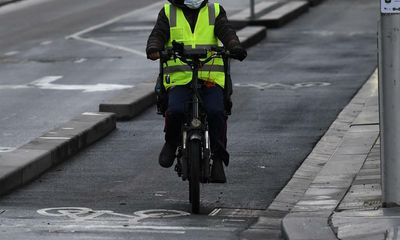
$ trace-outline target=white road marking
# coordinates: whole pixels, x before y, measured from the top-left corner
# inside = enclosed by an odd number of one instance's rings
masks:
[[[79,36],[95,30],[106,26],[118,21],[126,17],[140,13],[144,11],[147,11],[153,8],[158,7],[162,7],[163,3],[163,1],[161,1],[150,5],[127,13],[116,17],[107,21],[93,26],[73,34],[66,37],[67,39],[79,37]]]
[[[53,0],[25,0],[23,1],[22,1],[11,4],[6,5],[1,7],[0,10],[0,15],[12,12],[26,8],[35,5],[40,4],[51,1]]]
[[[72,138],[68,137],[40,137],[38,138],[49,140],[69,140]]]
[[[83,113],[82,114],[82,115],[91,116],[100,116],[103,114],[92,112],[85,112]]]
[[[64,127],[66,128],[61,128],[64,130],[74,130],[74,128]]]
[[[143,8],[138,9],[116,17],[107,21],[93,26],[73,34],[66,37],[66,39],[72,39],[84,41],[89,43],[96,44],[101,46],[115,49],[127,52],[144,57],[147,57],[146,53],[133,49],[125,47],[118,45],[108,43],[103,41],[97,40],[90,38],[80,37],[85,34],[106,26],[118,21],[126,17],[147,11],[157,7],[162,7],[163,3],[162,1],[150,5]],[[142,29],[143,31],[143,26]]]
[[[19,51],[11,51],[6,53],[3,55],[8,57],[13,56],[19,54]]]
[[[27,89],[31,87],[27,85],[0,85],[0,90],[8,90],[12,89],[10,90],[21,89]]]
[[[52,41],[44,41],[40,43],[40,45],[44,45],[43,46],[52,44],[54,42]]]
[[[249,87],[256,88],[262,90],[276,88],[290,89],[295,90],[301,88],[320,87],[330,86],[331,84],[332,83],[322,82],[307,82],[303,83],[298,83],[291,85],[292,84],[272,83],[237,83],[233,85],[236,87]]]
[[[125,26],[121,27],[117,27],[111,30],[114,32],[118,32],[133,31],[151,31],[153,28],[153,26]]]
[[[52,83],[64,77],[62,76],[47,76],[40,79],[34,81],[29,84],[31,86],[37,87],[41,89],[58,90],[83,90],[83,92],[90,92],[109,91],[126,89],[134,87],[133,85],[128,85],[110,84],[106,84],[84,85],[72,85],[56,84]]]
[[[221,208],[217,208],[213,210],[209,215],[210,216],[216,216],[222,209]]]
[[[55,84],[54,82],[64,77],[62,76],[47,76],[42,78],[41,78],[30,83],[25,85],[0,85],[0,90],[17,89],[21,89],[36,88],[48,90],[80,90],[84,92],[93,92],[110,91],[127,89],[135,87],[132,85],[110,84],[101,84],[87,85],[75,85]]]
[[[133,49],[117,45],[112,44],[98,40],[92,39],[90,38],[74,37],[74,39],[83,41],[95,44],[102,46],[119,50],[127,52],[144,57],[147,57],[146,53]]]
[[[2,153],[11,152],[15,150],[17,148],[7,147],[0,147],[0,153]]]
[[[79,222],[90,220],[99,219],[99,217],[106,215],[129,221],[129,223],[137,223],[146,219],[154,219],[173,218],[191,215],[189,213],[177,210],[156,209],[139,211],[136,212],[132,215],[117,213],[113,211],[107,210],[94,210],[89,208],[75,207],[61,207],[59,208],[49,208],[36,210],[40,215],[56,217],[67,217]],[[110,220],[109,216],[105,219]]]
[[[83,58],[79,59],[73,62],[76,63],[82,63],[87,61],[87,59],[86,58]]]

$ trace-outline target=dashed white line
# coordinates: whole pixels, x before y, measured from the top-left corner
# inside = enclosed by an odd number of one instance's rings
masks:
[[[83,58],[79,59],[73,62],[76,63],[82,63],[87,61],[87,59],[86,58]]]
[[[19,51],[12,51],[5,53],[4,56],[8,56],[6,57],[13,56],[19,54]]]
[[[38,138],[49,140],[69,140],[72,138],[68,137],[40,137]]]
[[[213,210],[209,215],[210,216],[216,216],[222,209],[221,208],[217,208]]]
[[[54,43],[51,41],[44,41],[39,44],[44,46],[47,45]]]
[[[15,148],[9,147],[0,147],[0,153],[2,153],[11,152],[15,150]]]

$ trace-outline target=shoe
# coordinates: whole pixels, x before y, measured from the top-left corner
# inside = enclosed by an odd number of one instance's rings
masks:
[[[166,142],[163,147],[160,153],[159,158],[159,163],[162,167],[166,168],[170,168],[173,164],[176,156],[176,152],[177,146],[170,144]]]
[[[221,160],[214,160],[214,161],[211,172],[211,177],[210,182],[213,183],[226,183],[226,176],[225,176],[223,164]]]

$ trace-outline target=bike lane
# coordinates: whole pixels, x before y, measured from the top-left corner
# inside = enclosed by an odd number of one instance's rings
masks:
[[[6,239],[17,239],[23,236],[32,239],[199,239],[240,239],[240,233],[256,221],[271,202],[337,115],[367,78],[376,66],[374,20],[374,2],[349,1],[327,1],[320,11],[315,11],[285,28],[270,32],[270,38],[249,51],[249,57],[246,63],[234,63],[232,71],[236,84],[234,96],[234,113],[229,122],[229,149],[233,160],[227,171],[228,183],[223,185],[211,184],[202,187],[202,214],[198,216],[188,215],[188,184],[179,180],[172,169],[161,169],[156,161],[163,142],[163,119],[155,114],[154,108],[149,110],[133,121],[120,123],[117,130],[110,136],[71,160],[53,169],[31,184],[5,197],[0,200],[0,235]],[[364,20],[351,21],[355,18]],[[339,12],[342,18],[337,18]]]

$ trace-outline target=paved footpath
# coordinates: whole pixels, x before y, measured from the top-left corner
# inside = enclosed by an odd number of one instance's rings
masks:
[[[330,130],[337,128],[341,124],[348,125],[347,129],[342,129],[345,133],[341,136],[337,134],[329,135],[329,130],[303,165],[295,175],[294,179],[304,172],[304,166],[310,168],[310,158],[314,164],[323,166],[308,187],[300,200],[293,207],[290,212],[283,220],[283,233],[286,239],[309,240],[318,239],[369,240],[384,240],[399,239],[400,213],[400,208],[382,208],[381,174],[380,167],[381,162],[380,155],[379,122],[378,91],[378,82],[376,72],[343,112],[336,122],[332,125]],[[325,155],[329,160],[324,163],[320,160],[324,158],[323,153],[314,154],[321,150],[326,153],[330,151],[333,153]],[[352,117],[348,114],[351,110],[357,114]],[[330,146],[323,146],[323,142],[330,142]],[[361,107],[361,111],[356,110]]]

